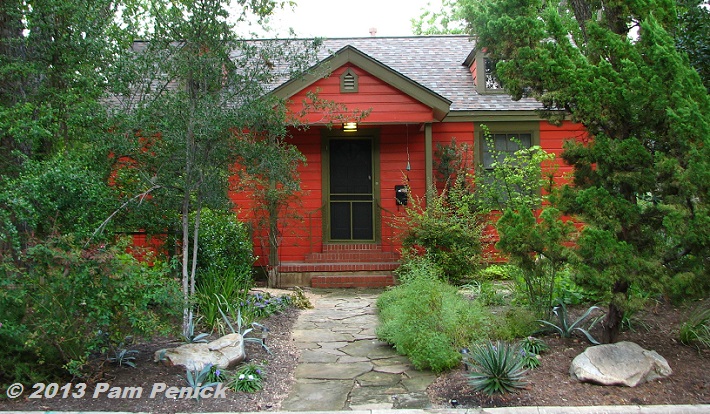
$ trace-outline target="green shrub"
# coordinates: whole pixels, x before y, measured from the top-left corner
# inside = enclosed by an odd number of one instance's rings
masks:
[[[502,320],[498,320],[494,328],[493,337],[503,340],[510,341],[528,336],[540,329],[540,324],[535,313],[526,307],[514,306],[507,310],[503,316]]]
[[[253,264],[256,259],[253,255],[252,243],[247,225],[238,221],[234,212],[207,209],[203,209],[201,213],[198,255],[198,268],[202,271],[228,272],[241,278],[244,274],[251,277]]]
[[[123,342],[126,337],[143,337],[170,332],[170,318],[180,310],[181,304],[177,283],[169,274],[168,266],[156,260],[152,266],[139,262],[121,246],[93,246],[89,249],[83,249],[70,237],[52,239],[42,244],[38,244],[26,250],[22,268],[2,267],[3,292],[0,296],[0,333],[3,345],[0,349],[0,382],[4,384],[15,381],[28,383],[40,378],[55,378],[67,373],[80,377],[90,376],[94,366],[89,364],[91,358]]]
[[[4,243],[16,250],[26,246],[31,238],[42,238],[51,234],[65,234],[72,233],[82,238],[91,235],[98,226],[111,213],[111,191],[100,174],[83,165],[81,160],[60,156],[49,161],[41,162],[30,161],[26,162],[20,175],[16,178],[5,182],[0,189],[0,252]]]
[[[442,271],[441,276],[446,280],[452,283],[458,283],[474,274],[482,260],[482,239],[483,220],[467,205],[462,201],[462,197],[456,194],[465,190],[456,188],[450,188],[437,195],[430,197],[425,207],[416,197],[410,197],[411,205],[406,209],[407,214],[400,224],[405,233],[402,242],[405,257],[412,256],[424,256],[439,267]]]
[[[496,280],[514,280],[521,276],[522,272],[519,268],[513,265],[505,264],[492,264],[478,271],[475,276],[475,279],[479,281]]]
[[[379,338],[393,345],[398,352],[407,355],[417,369],[430,369],[435,372],[441,372],[452,368],[459,364],[461,359],[460,350],[471,343],[473,339],[488,336],[489,320],[484,310],[458,293],[456,288],[440,280],[439,276],[430,270],[436,267],[421,261],[419,271],[411,268],[406,282],[385,292],[378,298],[377,304],[381,323],[376,332]]]
[[[422,276],[431,275],[443,275],[443,269],[437,264],[427,257],[410,254],[406,251],[401,259],[401,264],[394,272],[399,282],[403,284]]]

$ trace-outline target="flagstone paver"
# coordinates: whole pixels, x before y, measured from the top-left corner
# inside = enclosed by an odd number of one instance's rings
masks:
[[[407,358],[397,354],[390,346],[376,339],[375,330],[377,323],[375,304],[378,292],[351,290],[317,291],[313,309],[303,311],[294,326],[292,337],[301,354],[295,373],[295,383],[289,395],[282,404],[282,411],[376,410],[399,408],[432,408],[425,391],[436,377],[433,373],[416,371]]]

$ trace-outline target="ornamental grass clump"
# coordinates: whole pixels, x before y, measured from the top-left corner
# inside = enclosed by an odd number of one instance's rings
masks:
[[[500,341],[494,343],[489,341],[474,347],[470,352],[465,354],[464,361],[469,370],[468,376],[469,382],[475,389],[488,395],[509,393],[523,388],[528,384],[523,380],[527,372],[524,368],[524,359],[520,346]]]

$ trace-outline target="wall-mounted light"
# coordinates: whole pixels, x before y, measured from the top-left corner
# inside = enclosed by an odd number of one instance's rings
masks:
[[[357,130],[358,125],[357,122],[347,122],[343,123],[343,131],[346,132],[356,132]]]

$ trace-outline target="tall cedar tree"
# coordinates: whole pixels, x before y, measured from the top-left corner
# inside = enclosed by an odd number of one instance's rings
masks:
[[[557,2],[540,0],[490,0],[479,2],[466,2],[466,14],[471,32],[496,62],[497,75],[515,100],[527,96],[537,99],[545,107],[544,115],[554,123],[566,118],[581,123],[588,129],[591,139],[567,141],[562,158],[574,167],[574,183],[562,190],[562,205],[566,212],[578,215],[586,224],[578,241],[579,283],[606,293],[609,309],[604,325],[606,342],[613,342],[617,339],[630,287],[634,284],[646,289],[667,287],[679,278],[692,279],[694,284],[707,286],[710,251],[710,215],[708,209],[710,182],[710,100],[697,71],[692,68],[686,55],[678,50],[672,33],[678,30],[675,2],[668,0],[635,1],[619,0]]]

